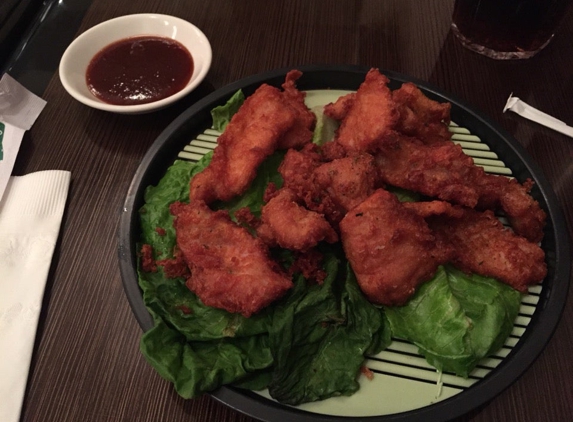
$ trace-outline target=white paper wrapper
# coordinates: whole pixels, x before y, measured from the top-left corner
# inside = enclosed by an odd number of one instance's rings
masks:
[[[71,173],[66,171],[42,171],[18,177],[11,177],[0,205],[0,422],[19,422],[20,415],[44,292],[52,257],[57,240],[69,188]]]
[[[4,74],[0,80],[0,198],[1,200],[6,185],[11,174],[25,131],[29,130],[45,106],[46,102],[32,93],[7,74]]]
[[[564,122],[553,117],[529,105],[521,100],[517,97],[513,97],[511,93],[503,110],[504,113],[509,110],[525,118],[564,134],[573,137],[573,127],[569,126]]]

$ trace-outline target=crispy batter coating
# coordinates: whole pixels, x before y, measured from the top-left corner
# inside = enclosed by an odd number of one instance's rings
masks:
[[[283,97],[285,104],[289,106],[296,116],[294,124],[279,140],[279,149],[299,148],[309,143],[312,138],[314,127],[316,123],[316,115],[305,105],[304,100],[307,93],[297,90],[295,81],[302,76],[302,72],[296,70],[292,70],[287,73],[284,84],[282,86],[284,90]]]
[[[143,244],[140,251],[140,259],[142,270],[146,272],[157,272],[157,265],[154,256],[154,252],[152,246],[148,244]]]
[[[376,155],[381,177],[386,183],[473,208],[503,210],[507,215],[515,231],[532,241],[538,242],[542,239],[546,216],[538,203],[529,194],[532,182],[528,181],[523,185],[502,176],[487,175],[482,168],[475,165],[470,157],[464,154],[461,147],[448,142],[451,137],[448,127],[451,107],[450,103],[439,103],[428,98],[413,83],[405,83],[388,96],[385,77],[372,69],[356,94],[342,97],[325,108],[327,115],[343,120],[335,142],[350,151],[370,151],[379,150]]]
[[[338,235],[322,215],[307,209],[297,203],[295,193],[284,187],[262,208],[261,215],[262,224],[257,229],[257,233],[261,239],[271,246],[277,245],[283,248],[298,251],[306,251],[315,246],[321,241],[332,243],[338,241]]]
[[[463,209],[448,202],[442,201],[423,201],[421,202],[407,202],[403,203],[403,207],[410,209],[423,218],[427,218],[438,215],[446,215],[455,218],[460,218],[463,214]]]
[[[439,240],[452,246],[454,253],[452,263],[457,267],[466,272],[493,277],[508,284],[517,290],[526,292],[528,286],[541,282],[545,278],[547,271],[544,252],[539,246],[505,228],[491,211],[480,212],[465,208],[461,217],[453,218],[446,216],[433,217],[429,219],[429,225]]]
[[[350,93],[345,95],[338,98],[334,103],[330,103],[324,106],[324,114],[335,120],[341,121],[346,117],[349,111],[352,107],[356,98],[356,93]]]
[[[288,150],[278,170],[283,179],[283,187],[288,189],[294,193],[298,199],[304,203],[308,209],[323,214],[331,214],[324,209],[325,204],[321,202],[321,197],[320,193],[312,181],[314,170],[322,164],[322,158],[315,145],[308,145],[299,151],[292,149]],[[327,204],[329,210],[333,205]]]
[[[376,155],[376,161],[381,179],[388,184],[421,193],[425,195],[473,208],[477,205],[480,193],[478,188],[473,181],[477,177],[476,173],[485,174],[482,168],[474,165],[472,158],[464,154],[461,147],[451,142],[444,142],[427,145],[414,138],[399,136],[390,141],[385,143]]]
[[[405,208],[411,210],[424,219],[427,220],[435,216],[446,216],[450,218],[461,218],[464,214],[463,208],[457,205],[453,205],[449,202],[433,200],[435,201],[409,202],[401,203]],[[437,261],[441,263],[447,263],[454,257],[454,251],[452,245],[445,239],[441,237],[436,237],[435,242],[435,247],[432,252]]]
[[[475,184],[479,186],[480,194],[480,198],[478,204],[479,209],[503,210],[509,220],[512,227],[515,232],[533,242],[537,243],[541,241],[543,237],[543,231],[546,219],[546,214],[540,207],[539,203],[531,197],[529,193],[534,184],[532,180],[528,179],[523,185],[512,179],[502,176],[484,174],[483,176],[474,179]]]
[[[304,105],[304,94],[296,90],[295,80],[300,76],[300,72],[294,71],[288,73],[284,86],[285,92],[265,84],[261,85],[253,95],[249,96],[239,110],[233,117],[220,137],[209,166],[190,181],[190,200],[202,200],[208,203],[218,200],[226,201],[245,192],[256,175],[256,171],[262,161],[279,148],[299,147],[311,141],[313,128],[315,123],[315,115]]]
[[[342,158],[346,157],[347,155],[345,148],[339,143],[333,140],[325,143],[321,146],[320,151],[323,161],[331,161],[335,159]]]
[[[156,264],[163,267],[164,274],[166,278],[188,277],[189,273],[189,269],[180,250],[174,247],[173,258],[168,258],[156,261]]]
[[[327,162],[321,162],[321,156],[314,148],[306,147],[299,151],[288,151],[279,169],[284,181],[284,186],[290,189],[305,204],[308,209],[325,215],[328,221],[336,226],[339,221],[343,218],[346,212],[364,200],[374,191],[378,184],[378,174],[373,155],[365,153],[356,153]]]
[[[522,185],[515,180],[503,176],[489,175],[480,167],[475,165],[472,158],[466,155],[460,146],[450,142],[438,142],[426,144],[414,138],[399,136],[383,144],[375,157],[381,179],[386,183],[414,191],[471,208],[498,210],[503,210],[507,215],[514,230],[519,234],[534,242],[539,242],[542,238],[546,215],[537,202],[528,194],[534,182],[528,181]]]
[[[341,238],[345,253],[357,278],[359,286],[371,302],[388,306],[392,306],[404,304],[420,284],[432,277],[445,254],[441,252],[436,254],[436,242],[423,218],[402,205],[394,195],[382,189],[378,189],[367,199],[348,213],[340,223]]]
[[[240,208],[234,212],[234,217],[236,222],[240,225],[255,229],[260,224],[260,219],[255,215],[253,213],[249,207],[245,205],[245,207]]]
[[[285,155],[278,169],[279,174],[283,177],[284,186],[292,190],[300,197],[304,198],[304,192],[315,169],[323,162],[315,144],[309,144],[299,151],[290,148]]]
[[[389,80],[376,69],[371,69],[367,74],[364,81],[357,91],[354,99],[339,127],[336,134],[335,140],[341,144],[347,151],[353,151],[370,152],[376,149],[377,144],[383,141],[386,136],[390,133],[398,120],[399,114],[393,101],[391,92],[387,85]]]
[[[316,168],[313,173],[313,183],[322,196],[327,196],[340,208],[342,213],[345,213],[362,202],[372,194],[377,186],[378,182],[378,174],[374,159],[372,155],[364,153],[354,155],[341,158],[325,163]]]
[[[277,149],[278,141],[294,124],[296,117],[293,111],[284,104],[281,92],[277,89],[268,85],[262,85],[245,102],[229,123],[225,131],[219,138],[217,148],[215,148],[211,162],[203,171],[192,178],[190,186],[190,200],[202,200],[208,203],[218,200],[229,200],[245,191],[255,177],[258,166]]]
[[[452,138],[448,128],[450,121],[451,104],[438,102],[430,99],[413,83],[407,82],[398,89],[391,92],[391,102],[387,97],[387,91],[383,89],[379,92],[378,104],[382,119],[387,119],[389,109],[397,111],[398,117],[393,117],[386,121],[391,123],[387,127],[404,135],[415,137],[427,143],[441,142]],[[336,102],[325,105],[324,113],[335,120],[343,121],[349,115],[357,100],[357,93],[353,93],[340,97]],[[372,87],[364,85],[358,92],[371,90],[369,94],[374,97],[377,93]],[[358,145],[370,146],[370,141],[364,141]],[[372,109],[372,113],[378,112],[376,109]],[[343,145],[349,145],[345,140]],[[373,139],[376,135],[370,139],[375,143]],[[358,95],[358,100],[362,99]]]
[[[400,116],[396,125],[396,130],[405,135],[415,137],[426,143],[442,142],[451,138],[449,130],[451,104],[434,101],[425,96],[419,88],[411,82],[402,84],[401,88],[392,92],[392,98],[395,103]]]
[[[327,275],[327,274],[323,267],[324,256],[316,249],[311,249],[305,252],[297,253],[294,261],[288,270],[291,275],[301,273],[304,278],[309,281],[315,282],[319,285],[323,283]]]
[[[267,248],[261,240],[253,237],[246,229],[232,222],[225,211],[211,211],[203,201],[195,200],[188,205],[177,202],[171,205],[170,210],[175,217],[174,224],[178,246],[191,271],[191,275],[187,281],[187,287],[199,297],[205,305],[226,310],[233,313],[240,313],[247,317],[259,311],[280,297],[293,286],[291,280],[267,254]]]

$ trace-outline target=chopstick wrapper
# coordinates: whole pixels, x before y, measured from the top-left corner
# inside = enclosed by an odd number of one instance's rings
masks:
[[[48,170],[10,178],[0,204],[0,422],[18,422],[20,416],[46,282],[64,211],[71,177],[70,171]]]
[[[43,109],[46,104],[46,101],[35,95],[7,74],[4,74],[0,80],[0,199],[1,199],[15,162],[25,131],[29,130]]]
[[[573,128],[562,121],[557,119],[552,116],[545,113],[524,102],[519,97],[514,97],[511,93],[503,110],[504,113],[509,110],[527,119],[552,129],[568,136],[573,137]]]

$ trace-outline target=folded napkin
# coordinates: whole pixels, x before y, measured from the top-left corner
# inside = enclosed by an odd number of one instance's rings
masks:
[[[44,291],[52,257],[58,236],[71,178],[70,171],[42,171],[18,177],[10,177],[0,204],[0,422],[15,422],[19,420],[32,354]]]

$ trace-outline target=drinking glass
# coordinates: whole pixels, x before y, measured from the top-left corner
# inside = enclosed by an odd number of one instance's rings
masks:
[[[495,59],[524,59],[532,57],[548,45],[572,1],[568,0],[456,0],[453,13],[452,24],[452,29],[455,35],[464,46],[479,53]]]

